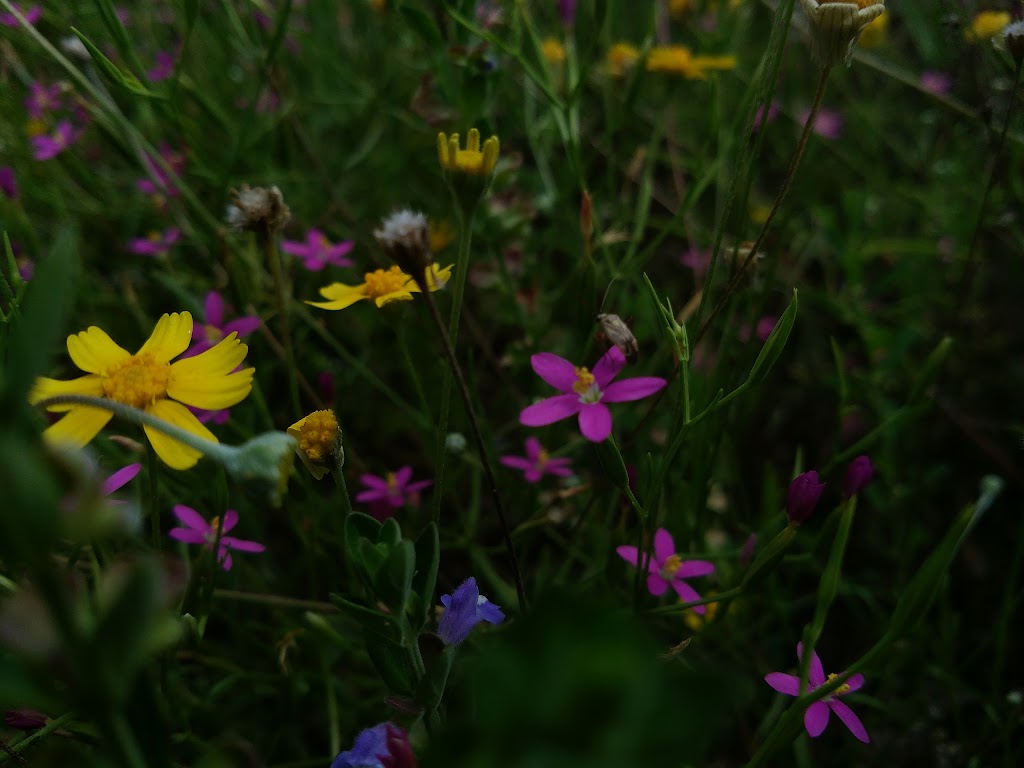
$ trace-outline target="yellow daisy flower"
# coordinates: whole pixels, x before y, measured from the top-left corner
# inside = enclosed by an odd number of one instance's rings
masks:
[[[182,429],[213,442],[219,441],[185,405],[208,410],[219,410],[238,404],[252,389],[253,368],[234,371],[247,355],[248,347],[232,333],[215,346],[196,356],[170,361],[185,352],[192,340],[193,320],[188,311],[162,315],[147,342],[133,355],[119,346],[100,328],[93,326],[67,339],[68,352],[74,364],[88,375],[67,381],[39,377],[30,393],[29,400],[33,404],[53,396],[75,394],[107,399],[143,410]],[[89,443],[112,418],[113,413],[105,409],[74,405],[54,405],[47,410],[67,414],[44,431],[44,437],[51,441],[68,442],[80,447]],[[173,469],[186,469],[195,465],[201,456],[200,452],[173,439],[157,429],[145,425],[144,430],[158,456]]]
[[[566,59],[566,50],[562,43],[554,37],[548,37],[543,40],[542,45],[542,54],[548,63],[552,65],[561,65]]]
[[[354,286],[336,282],[320,289],[320,294],[329,301],[323,302],[305,302],[321,309],[336,310],[344,309],[361,300],[373,300],[378,308],[395,301],[407,301],[412,299],[412,294],[421,291],[410,275],[404,272],[397,266],[393,266],[388,269],[379,269],[364,274],[364,283]],[[433,291],[443,288],[451,277],[452,265],[441,268],[435,263],[431,267],[427,277]]]
[[[479,130],[472,128],[468,135],[466,149],[460,149],[458,133],[448,136],[444,133],[439,133],[437,139],[440,166],[446,171],[487,177],[493,173],[499,153],[499,139],[494,135],[486,140],[481,147]]]
[[[674,46],[659,46],[652,49],[649,54],[645,64],[646,71],[659,72],[680,75],[689,79],[706,79],[708,71],[715,70],[731,70],[737,66],[736,56],[694,56],[688,47],[676,45]]]
[[[608,70],[611,76],[616,77],[624,76],[635,63],[639,56],[639,49],[632,45],[627,43],[615,43],[608,51],[607,58]]]
[[[977,14],[970,25],[965,31],[965,38],[970,41],[975,42],[990,39],[1000,32],[1012,22],[1011,13],[1004,11],[995,11],[987,10]]]

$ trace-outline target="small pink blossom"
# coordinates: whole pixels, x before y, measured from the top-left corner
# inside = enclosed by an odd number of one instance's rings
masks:
[[[654,535],[654,559],[649,559],[645,551],[643,558],[648,572],[647,585],[650,594],[657,596],[663,595],[671,585],[682,602],[693,602],[702,598],[684,579],[708,575],[715,571],[715,565],[709,561],[695,560],[684,561],[676,552],[673,538],[665,528],[659,528]],[[635,566],[639,564],[638,549],[634,546],[623,545],[616,548],[616,553],[623,559]],[[703,605],[692,608],[697,613],[702,615],[706,612]]]
[[[173,539],[190,544],[200,544],[212,551],[217,535],[218,517],[208,522],[193,509],[183,505],[176,505],[173,509],[174,514],[185,527],[175,527],[167,534]],[[217,561],[226,572],[232,568],[231,550],[256,553],[265,552],[265,546],[258,542],[240,539],[224,535],[233,529],[239,520],[239,514],[234,510],[230,509],[225,512],[223,522],[217,557]]]
[[[203,323],[194,330],[192,344],[183,357],[195,356],[209,349],[231,333],[236,333],[239,338],[244,338],[259,328],[262,320],[257,316],[243,316],[230,321],[226,321],[227,307],[222,296],[217,291],[212,291],[207,294],[204,305]]]
[[[343,241],[333,245],[322,232],[315,228],[311,228],[307,233],[305,241],[283,241],[281,246],[283,251],[302,260],[306,269],[310,271],[321,271],[328,265],[343,267],[353,266],[353,262],[345,256],[353,249],[353,241]]]
[[[230,409],[209,410],[186,406],[198,419],[201,423],[206,424],[212,423],[218,425],[222,425],[228,422],[230,418]]]
[[[49,160],[59,155],[74,143],[81,136],[81,131],[76,129],[67,121],[61,121],[56,127],[53,134],[36,136],[32,137],[33,153],[34,159],[41,161]]]
[[[4,166],[0,168],[0,192],[6,197],[13,200],[18,198],[19,194],[15,173],[13,168],[8,166]]]
[[[759,341],[764,342],[767,340],[778,321],[778,317],[774,315],[765,315],[759,319],[754,328],[754,335]],[[749,341],[751,337],[751,329],[748,324],[744,324],[738,330],[737,335],[740,340],[745,343]]]
[[[813,128],[813,132],[826,139],[834,140],[838,139],[842,136],[844,123],[842,115],[837,111],[825,108],[821,108],[818,113]],[[798,118],[801,124],[805,123],[810,115],[810,109],[805,109],[799,113]]]
[[[935,71],[926,71],[921,74],[920,81],[921,87],[930,92],[940,96],[944,96],[948,94],[952,87],[952,79],[950,75],[946,73]]]
[[[570,466],[572,460],[566,457],[560,458],[550,458],[547,452],[536,438],[530,436],[525,442],[526,456],[507,455],[500,457],[501,464],[524,472],[525,480],[531,484],[539,482],[545,474],[567,477],[572,477],[573,473]]]
[[[36,80],[30,84],[29,94],[25,102],[25,106],[29,117],[40,121],[49,113],[60,109],[63,105],[62,88],[59,83],[46,86]]]
[[[16,258],[16,263],[18,267],[19,275],[23,281],[28,282],[34,275],[35,264],[34,260],[26,256],[21,256]],[[12,250],[16,252],[15,244],[12,242]]]
[[[128,244],[129,251],[136,254],[156,257],[166,254],[180,238],[180,229],[172,227],[163,232],[155,231],[145,238],[135,238]]]
[[[431,480],[411,482],[413,470],[410,466],[404,466],[393,473],[389,471],[384,478],[369,474],[363,474],[359,480],[367,489],[356,493],[356,502],[374,504],[375,516],[384,516],[407,503],[414,506],[419,503],[419,492],[433,484]]]
[[[682,265],[689,268],[693,271],[695,278],[702,278],[706,273],[710,264],[712,253],[711,249],[701,249],[692,245],[680,256],[680,261]]]
[[[835,713],[857,739],[864,743],[871,742],[866,729],[855,713],[844,703],[839,701],[839,697],[858,690],[864,685],[864,677],[860,674],[854,674],[833,693],[811,704],[805,712],[804,723],[807,733],[813,738],[819,737],[824,731],[829,721],[831,711]],[[798,676],[774,671],[765,676],[765,680],[774,690],[787,695],[800,696],[800,680]],[[809,670],[807,692],[813,691],[833,679],[836,675],[825,676],[822,663],[816,652],[813,652]],[[797,650],[798,659],[802,659],[802,643],[798,643]]]
[[[526,426],[545,426],[572,416],[577,416],[580,430],[584,437],[594,442],[602,442],[612,433],[612,415],[606,404],[639,400],[666,387],[666,380],[658,377],[639,377],[612,383],[626,363],[623,353],[613,345],[596,364],[592,374],[586,367],[576,367],[570,362],[552,353],[534,354],[531,358],[532,369],[547,383],[563,393],[526,407],[520,414],[520,423]]]
[[[23,10],[18,3],[12,3],[11,5],[18,10],[29,24],[34,24],[39,21],[42,16],[42,9],[37,5],[32,6],[27,10]],[[13,13],[0,13],[0,25],[11,27],[17,27],[21,24]]]
[[[147,77],[150,82],[160,82],[168,79],[173,75],[176,61],[176,57],[174,53],[160,50],[156,52],[154,66],[147,73]]]
[[[778,102],[773,100],[766,109],[763,103],[759,106],[752,125],[752,132],[756,132],[762,125],[768,124],[774,121],[779,113],[780,109]]]
[[[151,176],[138,179],[136,183],[137,189],[150,196],[165,195],[171,197],[177,197],[180,191],[174,186],[168,173],[150,157],[145,157],[144,164]],[[183,154],[172,149],[166,144],[160,144],[159,155],[175,174],[180,177],[184,172],[186,165],[186,159]]]

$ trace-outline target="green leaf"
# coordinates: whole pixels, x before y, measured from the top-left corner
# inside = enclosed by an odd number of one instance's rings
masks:
[[[385,545],[388,550],[397,545],[402,539],[400,526],[394,518],[390,518],[381,526],[376,539],[377,543]]]
[[[421,533],[415,544],[416,571],[413,580],[413,604],[408,607],[414,630],[419,631],[429,620],[434,604],[434,594],[440,558],[439,533],[436,525],[431,521]]]
[[[920,400],[927,388],[937,375],[952,350],[953,344],[953,339],[947,336],[942,339],[923,364],[914,379],[907,402],[911,404]]]
[[[749,385],[754,385],[765,379],[784,349],[791,331],[795,323],[798,307],[797,290],[794,288],[792,300],[766,341],[752,367],[747,380]]]
[[[412,695],[415,689],[416,672],[410,653],[410,649],[386,637],[366,631],[365,636],[367,652],[380,677],[392,692],[403,695]]]
[[[398,615],[405,611],[411,590],[416,558],[414,544],[408,540],[401,540],[390,552],[376,575],[375,584],[376,597]]]
[[[121,21],[111,0],[93,0],[104,23],[113,38],[115,46],[122,57],[138,65],[131,39]]]
[[[111,82],[137,95],[153,99],[165,99],[163,95],[148,90],[134,74],[122,70],[105,56],[89,39],[73,26],[70,30],[76,35],[86,48],[99,69]]]
[[[428,16],[426,12],[417,7],[403,4],[399,7],[399,11],[409,25],[426,46],[427,50],[434,52],[444,50],[445,46],[440,30],[435,21]]]
[[[449,675],[455,658],[456,650],[455,646],[446,646],[442,652],[437,656],[433,664],[429,666],[416,691],[416,699],[428,712],[437,709],[443,697]]]
[[[340,595],[332,594],[331,599],[334,604],[361,624],[366,632],[384,636],[397,643],[401,643],[402,633],[397,620],[394,616],[385,614],[350,601]]]

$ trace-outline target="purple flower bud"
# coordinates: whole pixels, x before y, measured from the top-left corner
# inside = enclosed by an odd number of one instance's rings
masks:
[[[573,26],[575,19],[577,4],[577,0],[559,0],[558,6],[561,19],[563,24],[567,26]]]
[[[801,525],[811,517],[826,484],[820,483],[817,471],[809,471],[797,476],[790,485],[787,498],[787,516],[791,525]]]
[[[751,533],[742,547],[740,555],[740,564],[744,566],[748,565],[752,560],[757,544],[757,537],[756,533]]]
[[[465,581],[450,595],[442,595],[441,601],[445,609],[438,626],[437,634],[447,645],[457,645],[464,641],[475,625],[482,621],[499,625],[504,619],[504,615],[500,608],[479,593],[475,578],[471,577]]]
[[[15,710],[8,710],[4,712],[3,718],[6,725],[11,728],[21,730],[35,730],[44,727],[48,721],[48,717],[43,713],[30,709],[17,709]]]
[[[875,469],[868,455],[862,455],[855,458],[848,467],[844,482],[844,497],[849,498],[860,493],[871,481],[875,473]]]
[[[388,723],[386,727],[386,741],[388,754],[380,757],[382,768],[417,768],[417,762],[407,734],[403,729]]]
[[[18,189],[16,181],[16,177],[13,168],[6,166],[0,167],[0,191],[6,197],[13,200],[18,198]]]

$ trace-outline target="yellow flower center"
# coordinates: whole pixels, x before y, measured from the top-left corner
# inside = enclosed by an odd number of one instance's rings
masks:
[[[170,364],[158,362],[148,353],[140,353],[107,370],[102,376],[102,388],[106,398],[137,408],[143,408],[166,397],[166,389],[171,370]]]
[[[482,152],[478,151],[460,149],[456,152],[455,159],[455,167],[457,171],[475,174],[481,174],[483,169],[484,156]]]
[[[47,124],[42,120],[38,118],[32,118],[28,120],[26,127],[26,132],[29,137],[41,136],[47,132]]]
[[[380,269],[364,274],[366,295],[371,299],[375,299],[404,290],[410,279],[398,266],[392,266],[389,270]]]
[[[386,481],[388,486],[389,494],[394,496],[398,491],[398,485],[396,477],[393,472],[387,472],[386,475]]]
[[[850,687],[848,684],[844,683],[837,688],[831,695],[834,696],[839,696],[844,694],[850,691]],[[828,676],[825,682],[827,684],[834,680],[838,676],[835,672],[828,675]]]
[[[587,367],[575,367],[576,380],[572,386],[573,391],[581,396],[581,400],[594,392],[596,380]]]
[[[537,468],[542,469],[546,466],[550,459],[550,456],[547,450],[542,448],[539,453],[537,459]]]
[[[220,328],[213,325],[208,324],[203,326],[203,330],[206,340],[211,344],[216,344],[223,339],[223,333]]]
[[[147,235],[147,239],[151,242],[156,243],[160,242],[162,238],[162,232],[154,230]]]
[[[677,554],[673,554],[665,561],[661,568],[661,575],[667,579],[671,579],[682,565],[682,558]]]
[[[334,412],[330,410],[321,410],[312,413],[306,418],[299,430],[299,449],[313,464],[326,464],[333,454],[339,430],[339,426]]]
[[[219,516],[215,516],[210,520],[211,530],[209,537],[212,543],[215,538],[220,527],[220,520]]]

